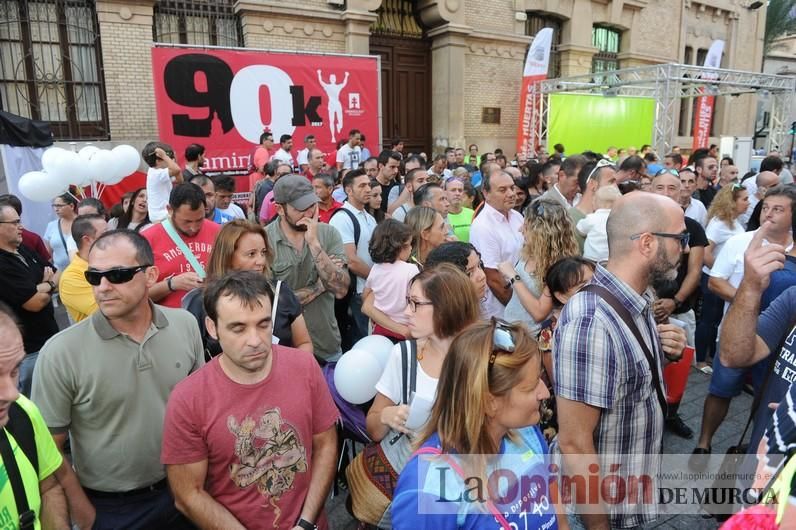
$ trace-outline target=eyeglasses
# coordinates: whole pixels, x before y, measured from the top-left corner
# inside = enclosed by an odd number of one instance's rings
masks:
[[[595,173],[600,169],[607,167],[613,167],[614,165],[610,160],[604,159],[600,159],[595,166],[591,171],[588,176],[587,181],[591,180]]]
[[[684,250],[688,247],[688,245],[690,238],[690,233],[686,231],[678,234],[655,232],[647,232],[654,236],[666,238],[676,239],[680,241],[681,248]],[[644,233],[640,233],[629,236],[631,240],[639,239]]]
[[[413,313],[417,311],[417,306],[432,306],[434,302],[426,301],[419,301],[415,300],[408,296],[406,298],[406,303]]]
[[[494,328],[493,333],[493,338],[492,349],[489,360],[489,367],[491,368],[500,352],[511,353],[515,351],[516,347],[514,339],[512,335],[510,326],[505,322],[492,317],[492,323]]]
[[[22,219],[18,218],[17,219],[4,221],[0,221],[0,224],[11,224],[16,226],[20,225]]]
[[[99,286],[104,277],[112,284],[123,284],[132,280],[137,273],[143,271],[153,265],[140,265],[142,266],[123,268],[115,268],[104,271],[92,270],[86,270],[84,274],[86,281],[93,286]]]
[[[677,170],[673,168],[664,168],[660,170],[655,174],[655,177],[668,174],[679,178],[680,174],[681,173]]]

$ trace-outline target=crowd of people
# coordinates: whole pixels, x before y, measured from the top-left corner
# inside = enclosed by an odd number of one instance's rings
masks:
[[[4,522],[15,528],[177,529],[182,528],[326,528],[325,503],[334,484],[350,488],[350,509],[363,527],[426,528],[637,528],[657,519],[655,502],[582,507],[558,494],[551,458],[568,475],[592,476],[608,455],[649,455],[627,462],[626,474],[656,476],[665,430],[687,439],[695,435],[679,415],[669,365],[690,363],[711,381],[690,466],[700,471],[732,398],[748,387],[756,395],[750,452],[787,454],[796,442],[783,411],[795,408],[790,384],[795,377],[796,254],[793,249],[796,185],[776,151],[742,179],[731,158],[719,158],[714,145],[682,157],[678,148],[660,158],[649,146],[568,155],[563,145],[529,159],[453,146],[432,157],[407,151],[399,138],[371,157],[360,131],[352,130],[331,161],[309,135],[298,150],[292,137],[264,132],[250,159],[249,189],[238,190],[234,178],[203,173],[205,147],[194,143],[179,158],[170,146],[153,141],[143,148],[148,183],[107,210],[101,202],[67,193],[52,200],[55,217],[41,237],[21,225],[22,203],[15,195],[0,195],[0,425],[0,451],[12,488],[1,489]],[[370,334],[394,344],[368,403],[348,403],[335,385],[334,368],[341,356]],[[465,499],[469,478],[486,477],[502,464],[518,475],[541,477],[551,488],[516,498]],[[343,439],[358,442],[357,456],[345,467],[340,458]],[[447,489],[447,508],[439,509],[440,488]],[[55,320],[62,303],[69,326]],[[248,192],[246,201],[232,202],[234,193]]]

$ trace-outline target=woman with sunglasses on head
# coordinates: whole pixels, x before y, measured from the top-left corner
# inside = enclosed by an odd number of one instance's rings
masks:
[[[557,201],[545,199],[536,199],[526,210],[523,231],[525,240],[521,252],[521,258],[517,264],[507,262],[501,263],[498,268],[507,284],[513,285],[513,293],[504,313],[504,318],[510,322],[521,322],[526,324],[534,337],[538,335],[542,324],[552,311],[553,305],[551,294],[545,284],[545,276],[549,267],[561,258],[579,255],[579,249],[574,233],[574,229],[565,208]]]
[[[249,270],[260,273],[270,278],[270,265],[273,255],[264,228],[257,224],[244,220],[235,220],[224,224],[216,239],[208,261],[206,282],[234,271]],[[273,337],[281,345],[300,349],[313,353],[313,347],[308,329],[302,313],[302,308],[296,296],[287,283],[271,281],[275,296],[275,317],[272,323]],[[190,312],[196,317],[201,333],[207,360],[222,352],[219,343],[207,333],[205,325],[205,313],[202,297],[204,288],[200,287],[186,294],[182,302],[182,307]]]
[[[56,215],[56,219],[48,223],[43,238],[48,251],[52,256],[52,261],[58,271],[62,271],[71,263],[70,254],[77,251],[77,246],[72,237],[71,232],[72,223],[77,216],[77,199],[69,192],[53,198],[52,207]]]
[[[127,229],[139,232],[151,224],[149,218],[146,188],[139,188],[133,193],[123,214],[118,218],[113,218],[108,221],[108,230],[119,229]]]
[[[406,214],[405,224],[411,228],[413,234],[412,245],[412,253],[409,261],[416,264],[422,269],[429,253],[446,241],[448,234],[448,227],[445,221],[439,213],[432,208],[424,206],[415,206]]]
[[[550,530],[568,527],[565,516],[559,517],[552,499],[559,497],[550,492],[548,447],[538,426],[541,403],[550,396],[541,377],[541,361],[535,340],[521,324],[510,325],[494,320],[478,323],[462,331],[452,343],[441,372],[436,399],[429,420],[418,436],[419,448],[400,474],[391,509],[393,529],[479,529],[544,528]],[[512,473],[516,478],[531,479],[542,487],[535,491],[520,487],[501,490],[502,498],[495,498],[489,479],[497,469],[503,478]],[[472,488],[479,480],[482,486],[482,501],[463,501],[474,496]],[[453,500],[445,503],[439,502],[440,497]]]
[[[749,202],[749,193],[740,183],[723,187],[716,195],[711,204],[707,214],[708,222],[705,231],[708,241],[704,254],[704,265],[702,270],[701,289],[703,295],[701,316],[696,326],[695,341],[696,367],[705,373],[712,373],[712,369],[707,362],[708,353],[715,353],[715,346],[719,324],[723,315],[724,301],[708,288],[709,272],[724,244],[733,236],[746,231],[738,218],[746,212]]]
[[[416,374],[416,386],[413,390],[415,396],[429,403],[433,402],[436,392],[439,375],[450,344],[456,334],[479,318],[479,308],[477,295],[470,279],[455,266],[443,263],[423,271],[410,281],[405,313],[408,318],[407,326],[411,338],[403,347],[410,352],[410,370]],[[366,419],[367,431],[372,440],[379,442],[389,435],[404,433],[411,438],[413,434],[406,424],[410,407],[402,401],[402,392],[405,387],[402,348],[400,343],[394,347],[381,377],[376,386],[377,393]],[[408,443],[404,443],[406,450],[403,457],[409,457]]]

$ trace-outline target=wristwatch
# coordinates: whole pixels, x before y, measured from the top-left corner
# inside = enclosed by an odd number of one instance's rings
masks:
[[[168,290],[171,292],[175,292],[175,290],[172,285],[172,282],[173,276],[169,277],[168,277],[166,281]]]
[[[47,280],[45,283],[49,284],[50,288],[51,286],[51,290],[50,293],[51,293],[55,292],[57,288],[56,284],[52,281],[51,280]]]
[[[509,279],[506,284],[506,287],[512,287],[515,282],[520,280],[521,279],[519,275],[517,274],[516,273],[514,277]]]
[[[318,526],[313,523],[307,521],[303,519],[300,519],[295,525],[305,530],[317,530]]]

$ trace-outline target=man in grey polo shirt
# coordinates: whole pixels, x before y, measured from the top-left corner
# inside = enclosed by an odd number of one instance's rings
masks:
[[[269,242],[275,253],[271,267],[274,278],[285,282],[292,288],[302,305],[306,322],[312,339],[315,356],[324,361],[335,361],[341,352],[341,336],[335,319],[334,300],[345,298],[350,282],[342,239],[336,229],[326,224],[318,222],[318,198],[306,177],[295,175],[286,175],[278,180],[273,189],[278,219],[265,227]]]
[[[129,231],[110,231],[99,237],[89,251],[86,279],[92,286],[99,308],[92,316],[54,336],[41,350],[33,383],[33,397],[61,450],[69,433],[76,476],[69,466],[62,466],[57,477],[67,493],[73,518],[81,527],[138,529],[181,528],[185,522],[175,508],[159,458],[166,404],[171,391],[177,383],[204,364],[203,347],[195,319],[186,311],[156,306],[149,301],[148,292],[158,277],[151,246],[140,234]]]

